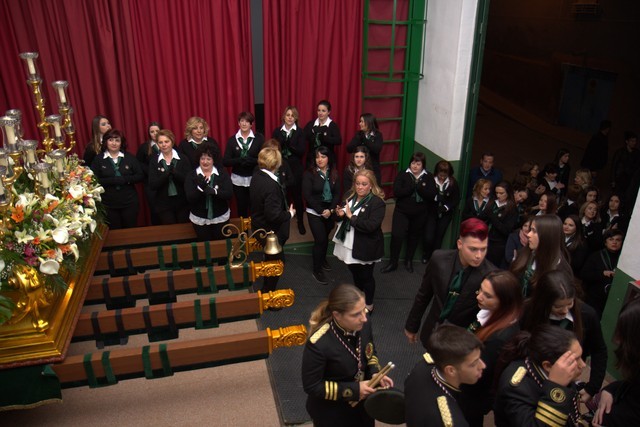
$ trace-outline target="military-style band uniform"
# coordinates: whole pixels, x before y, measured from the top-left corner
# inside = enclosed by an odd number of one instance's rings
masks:
[[[441,426],[448,427],[468,427],[468,424],[458,403],[461,391],[446,382],[439,374],[429,353],[425,353],[422,360],[417,363],[405,381],[405,419],[407,427]]]
[[[380,368],[374,345],[370,322],[365,323],[362,331],[350,333],[341,328],[333,319],[324,324],[308,339],[303,353],[302,370],[302,381],[304,390],[308,395],[306,408],[313,420],[315,426],[343,427],[374,426],[374,420],[367,415],[361,402],[353,408],[349,402],[358,402],[360,393],[359,381],[370,379]]]
[[[495,423],[497,427],[516,426],[520,427],[533,426],[549,426],[554,427],[578,425],[578,397],[577,390],[572,382],[567,388],[549,380],[540,367],[527,359],[512,362],[502,374],[499,382],[498,393],[494,407]]]

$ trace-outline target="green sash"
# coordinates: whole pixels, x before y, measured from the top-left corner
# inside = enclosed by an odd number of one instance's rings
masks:
[[[346,237],[347,232],[351,230],[351,223],[348,218],[344,217],[339,226],[336,236],[340,241],[344,242]],[[369,201],[373,197],[371,192],[357,203],[356,202],[356,197],[351,198],[351,203],[350,210],[353,212],[357,210],[364,204]],[[346,202],[349,203],[349,201]]]

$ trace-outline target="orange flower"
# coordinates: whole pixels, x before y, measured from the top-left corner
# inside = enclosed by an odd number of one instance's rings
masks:
[[[56,251],[53,249],[49,249],[45,251],[44,250],[43,256],[51,259],[56,257]]]
[[[45,210],[45,213],[51,213],[59,204],[60,203],[56,200],[53,200]]]
[[[22,222],[24,219],[24,211],[23,206],[19,205],[11,209],[12,213],[11,215],[11,219],[18,223]]]

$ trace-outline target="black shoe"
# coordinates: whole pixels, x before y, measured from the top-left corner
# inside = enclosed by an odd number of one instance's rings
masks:
[[[325,261],[324,259],[322,266],[321,265],[322,270],[329,271],[333,270],[332,269],[332,268],[326,259]]]
[[[323,285],[327,285],[328,283],[323,271],[319,271],[317,272],[313,272],[312,274],[314,278],[319,284]]]
[[[407,272],[412,273],[414,272],[413,266],[413,262],[410,260],[405,262],[405,268]]]
[[[428,258],[427,260],[426,256],[423,256],[421,261],[422,263],[423,264],[427,264],[428,262]]]
[[[299,222],[298,225],[298,231],[300,235],[304,235],[306,234],[306,230],[303,222]]]
[[[395,271],[397,268],[397,264],[396,264],[389,262],[388,264],[383,267],[380,271],[383,275],[384,274]]]

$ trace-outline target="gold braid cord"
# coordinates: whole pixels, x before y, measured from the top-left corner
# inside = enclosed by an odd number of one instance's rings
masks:
[[[283,290],[270,291],[264,294],[260,293],[261,309],[266,310],[273,308],[282,309],[280,308],[290,307],[294,304],[295,298],[295,294],[293,290],[289,289],[281,289]]]
[[[251,267],[255,278],[254,280],[260,277],[269,277],[282,276],[284,269],[284,263],[280,260],[272,260],[270,261],[265,261],[257,263],[251,263]]]
[[[293,326],[285,327],[274,330],[267,328],[267,334],[269,335],[270,341],[269,345],[270,353],[274,348],[300,346],[305,344],[307,335],[307,331],[305,325],[295,325]]]

